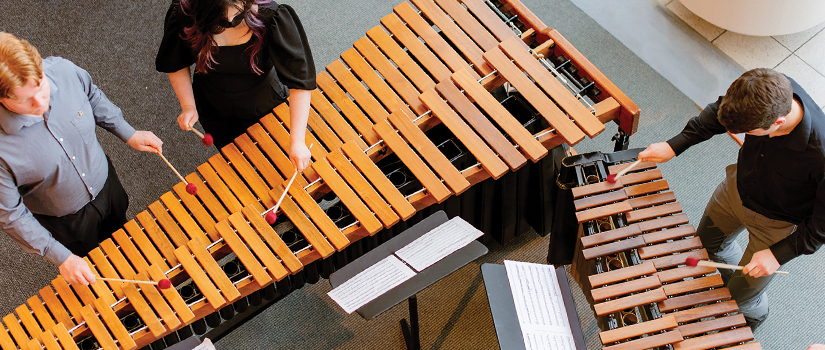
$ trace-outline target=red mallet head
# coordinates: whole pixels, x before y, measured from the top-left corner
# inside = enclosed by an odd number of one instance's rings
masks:
[[[158,282],[158,288],[161,289],[167,289],[172,287],[172,284],[170,280],[166,279],[163,279]]]
[[[685,262],[687,266],[695,267],[698,266],[699,259],[698,259],[694,257],[688,257]]]
[[[617,182],[616,181],[617,175],[615,174],[611,174],[607,176],[607,182],[612,184]]]
[[[277,215],[275,212],[269,211],[271,212],[266,213],[264,217],[266,222],[271,225],[275,223],[277,219]]]
[[[201,140],[204,145],[208,147],[213,145],[214,143],[214,141],[212,135],[208,133],[206,133]]]
[[[191,195],[195,195],[197,192],[197,187],[196,185],[192,183],[188,183],[186,186],[186,192],[190,194]]]

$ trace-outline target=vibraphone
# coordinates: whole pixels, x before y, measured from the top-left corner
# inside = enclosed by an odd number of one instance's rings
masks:
[[[619,123],[621,140],[636,131],[639,108],[556,31],[547,27],[518,0],[495,2],[476,0],[416,0],[401,4],[316,77],[319,88],[312,93],[307,142],[312,144],[313,163],[287,192],[277,223],[269,226],[260,215],[284,192],[284,182],[294,171],[284,150],[288,149],[290,123],[288,106],[281,105],[185,178],[199,189],[191,196],[180,182],[85,257],[95,273],[105,277],[150,280],[170,279],[176,287],[162,290],[141,284],[102,282],[89,286],[70,286],[59,276],[4,319],[0,334],[1,349],[133,349],[150,345],[159,348],[195,333],[203,334],[266,300],[274,300],[305,284],[315,282],[406,227],[432,209],[447,208],[450,215],[474,216],[470,222],[491,229],[489,211],[493,202],[501,202],[506,215],[527,204],[512,205],[523,192],[498,190],[499,183],[544,182],[511,173],[547,158],[548,150],[600,134],[609,120]]]
[[[564,160],[567,165],[575,165],[578,186],[572,189],[581,238],[579,242],[580,255],[576,257],[572,271],[589,300],[603,332],[599,334],[605,349],[715,349],[720,348],[741,350],[762,349],[758,342],[744,343],[753,340],[753,334],[715,268],[686,266],[686,258],[708,259],[708,254],[669,187],[655,163],[642,163],[613,184],[602,180],[608,175],[620,172],[640,150],[629,150],[608,155],[594,154],[576,156]]]

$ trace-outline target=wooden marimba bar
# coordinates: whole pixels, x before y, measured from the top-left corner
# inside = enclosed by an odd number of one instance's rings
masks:
[[[572,189],[577,218],[581,226],[580,253],[574,263],[575,276],[588,298],[603,330],[599,335],[606,349],[621,350],[658,348],[665,349],[762,349],[758,342],[743,344],[753,340],[753,334],[715,268],[686,266],[686,258],[708,259],[708,254],[669,187],[654,163],[642,163],[613,184],[602,180],[608,175],[620,172],[628,163],[609,166],[590,164],[591,170],[581,170],[585,184]]]
[[[551,148],[566,143],[571,145],[604,131],[604,123],[615,119],[624,135],[634,134],[640,109],[557,32],[547,27],[517,0],[495,2],[476,0],[414,0],[401,4],[316,77],[319,89],[313,91],[306,140],[316,146],[311,149],[313,164],[299,176],[282,203],[280,219],[271,226],[260,215],[275,204],[294,170],[288,159],[290,121],[288,105],[281,105],[185,178],[199,189],[196,195],[188,194],[180,182],[84,258],[98,276],[142,280],[170,279],[176,287],[162,290],[147,284],[100,282],[90,286],[70,286],[59,276],[3,319],[0,335],[1,349],[136,349],[175,335],[200,334],[248,308],[285,295],[291,290],[324,277],[360,253],[345,251],[427,208],[461,194],[487,178],[498,179],[546,156]],[[515,98],[519,113],[507,105]]]

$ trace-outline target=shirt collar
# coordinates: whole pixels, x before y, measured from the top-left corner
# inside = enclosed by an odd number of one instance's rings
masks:
[[[36,117],[18,114],[9,110],[0,103],[0,127],[5,134],[10,135],[14,134],[24,127],[28,127],[44,121],[48,116],[50,112],[50,108],[44,113],[44,117]],[[49,78],[50,90],[50,105],[53,100],[57,92],[58,88],[54,81],[44,74],[47,80]],[[47,67],[44,60],[43,72],[45,73]]]
[[[797,102],[799,102],[803,109],[803,115],[801,120],[790,133],[783,137],[783,139],[780,145],[785,148],[801,152],[805,151],[808,146],[812,131],[812,116],[809,110],[810,110],[811,106],[806,106],[801,98],[795,93],[793,97]]]

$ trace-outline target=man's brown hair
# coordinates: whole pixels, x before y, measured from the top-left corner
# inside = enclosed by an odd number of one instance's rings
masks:
[[[731,133],[743,133],[758,129],[769,129],[779,116],[784,116],[790,113],[793,96],[793,90],[789,79],[781,73],[768,68],[757,68],[745,72],[731,84],[721,102],[718,113],[718,121]]]
[[[14,35],[0,31],[0,98],[17,98],[11,93],[12,89],[22,87],[27,84],[29,79],[34,79],[35,83],[39,85],[42,77],[42,60],[36,48],[24,40],[18,39]]]

